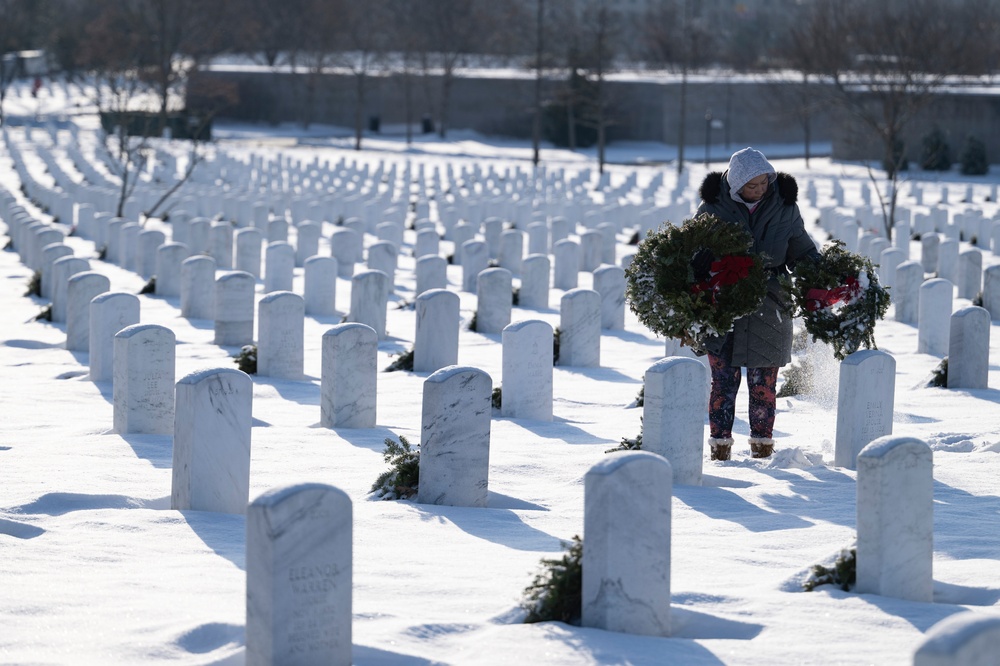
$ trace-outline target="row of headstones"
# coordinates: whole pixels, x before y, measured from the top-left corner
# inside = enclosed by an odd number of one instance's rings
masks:
[[[437,177],[428,182],[421,177],[416,180],[418,192],[441,192],[444,186],[451,190],[450,201],[439,210],[441,221],[447,225],[452,214],[475,224],[496,213],[522,226],[540,203],[538,195],[556,188],[556,184],[568,176],[560,171],[547,175],[545,182],[539,184],[537,176],[531,179],[524,171],[512,179],[509,174],[496,176],[505,187],[492,189],[488,186],[478,193],[472,187],[461,191],[448,185],[457,181],[453,176],[444,185]],[[234,174],[243,173],[234,183],[246,183],[249,189],[274,191],[276,182],[282,186],[304,179],[303,170],[320,189],[315,194],[322,197],[322,204],[335,214],[323,219],[332,219],[339,215],[346,217],[361,214],[357,208],[345,208],[339,201],[358,202],[358,194],[332,189],[328,185],[338,181],[364,181],[370,197],[379,195],[376,178],[383,171],[381,167],[373,174],[369,173],[368,164],[317,168],[311,165],[305,167],[287,164],[271,170],[260,168],[256,156],[251,156],[250,167],[243,167],[241,160],[229,157],[227,163]],[[542,203],[549,215],[562,215],[582,220],[585,226],[591,226],[588,222],[596,216],[621,226],[632,226],[637,207],[630,205],[604,205],[592,200],[593,193],[605,190],[604,201],[611,201],[624,197],[635,188],[636,178],[634,174],[614,190],[599,186],[593,190],[583,187],[569,188],[570,196]],[[382,178],[389,181],[388,190],[409,194],[411,181],[407,173],[403,174],[402,181],[398,186],[393,184],[395,173],[391,171]],[[473,173],[458,176],[458,181],[467,186],[491,182],[491,174],[477,175]],[[589,173],[585,173],[584,181],[590,181]],[[451,215],[445,212],[450,207]]]
[[[672,485],[687,482],[684,457],[668,446],[681,438],[699,440],[698,468],[708,372],[699,361],[671,357],[647,370],[644,451],[617,454],[593,466],[585,478],[582,608],[582,625],[618,632],[658,636],[671,636],[670,582]],[[351,503],[346,494],[330,486],[305,484],[267,492],[249,506],[247,553],[248,662],[277,663],[300,650],[317,649],[325,638],[326,657],[336,663],[349,663],[351,578]],[[874,439],[856,453],[857,481],[857,591],[923,602],[933,601],[933,469],[931,448],[916,438],[889,436]],[[450,367],[434,374],[425,381],[418,502],[485,506],[488,483],[489,416],[491,385],[488,375],[475,369]],[[918,655],[945,650],[957,659],[983,638],[944,641],[932,631]],[[436,474],[441,457],[462,460],[461,477]],[[305,633],[303,618],[320,619],[307,608],[321,608],[320,632]],[[983,627],[973,623],[1000,642],[996,622]],[[428,405],[451,407],[429,418]],[[309,578],[322,578],[323,586],[307,586]],[[652,451],[663,441],[668,447],[662,454]],[[671,425],[671,437],[661,437],[666,423]],[[303,511],[305,506],[321,509],[315,512]]]
[[[91,381],[114,380],[115,430],[122,433],[162,433],[168,431],[174,415],[170,410],[175,344],[174,334],[166,327],[140,324],[140,301],[134,294],[107,291],[106,277],[89,272],[70,279],[73,288],[95,285],[106,290],[90,299],[88,349]],[[320,421],[326,427],[374,427],[376,406],[375,375],[378,332],[366,324],[352,322],[331,328],[322,338]],[[502,330],[503,377],[507,388],[502,410],[506,417],[552,420],[553,328],[543,321],[530,320],[505,325]],[[259,301],[260,323],[257,350],[257,371],[259,375],[288,379],[303,378],[303,298],[289,292],[276,292]],[[414,371],[432,372],[457,363],[459,322],[458,296],[446,290],[431,290],[417,299]],[[560,366],[590,367],[600,364],[600,315],[598,294],[582,289],[566,293],[562,310],[560,342]],[[226,344],[219,336],[252,334],[253,322],[238,330],[240,322],[216,321],[216,343]],[[79,339],[83,333],[67,326],[67,346]],[[130,371],[120,371],[134,359]]]
[[[936,205],[940,207],[953,203],[974,203],[976,189],[974,185],[967,184],[963,194],[956,196],[952,194],[953,187],[946,183],[934,185],[910,181],[908,191],[900,190],[900,196],[911,198],[915,206],[925,206],[925,195],[932,190],[937,190]],[[805,191],[806,199],[812,207],[817,207],[820,194],[816,183],[822,180],[829,180],[830,190],[828,197],[837,207],[845,207],[845,189],[838,178],[819,178],[813,177],[806,180]],[[866,207],[872,203],[872,188],[868,183],[862,182],[859,186],[859,197]],[[998,185],[994,183],[989,183],[983,198],[987,202],[997,202]],[[896,210],[905,208],[897,205]]]
[[[118,262],[119,246],[139,244],[142,250],[138,252],[125,252],[127,268],[133,266],[145,277],[166,272],[154,273],[156,265],[153,255],[162,238],[156,230],[144,230],[136,223],[122,222],[115,226],[108,214],[94,212],[94,204],[84,203],[79,205],[77,217],[81,235],[93,238],[98,246],[107,243],[109,260]],[[232,265],[232,226],[199,218],[189,225],[184,215],[178,214],[174,222],[174,241],[185,242],[191,227],[189,247],[192,252],[209,251],[216,259],[217,267],[225,269]],[[580,270],[593,270],[600,262],[613,263],[615,224],[603,223],[581,235]],[[490,218],[484,221],[484,231],[491,258],[500,257],[506,261],[500,265],[517,270],[524,238],[512,229],[502,233],[500,218]],[[557,218],[552,221],[551,242],[547,225],[535,223],[528,230],[529,253],[543,253],[568,236],[569,226],[565,219]],[[237,268],[259,275],[258,240],[250,231],[242,244],[237,240]],[[307,226],[300,230],[296,253],[296,265],[301,266],[306,258],[312,256],[318,245],[319,228]],[[332,243],[331,248],[338,248],[342,276],[351,269],[359,254],[359,240]],[[281,220],[269,220],[268,237],[269,242],[279,242],[287,238],[287,228]],[[398,248],[401,244],[402,226],[382,223],[378,231],[381,238],[390,238]],[[436,239],[426,228],[417,244],[418,257],[435,251]],[[557,259],[557,284],[563,288],[573,288],[575,276],[559,277],[569,272],[560,268],[565,263]],[[475,234],[476,227],[458,225],[456,246]],[[137,254],[142,256],[137,262],[131,258]],[[271,291],[283,288],[275,285]],[[177,270],[167,272],[176,276]],[[502,252],[496,249],[502,244]],[[601,237],[595,231],[605,234]]]
[[[272,490],[257,497],[247,509],[246,572],[246,656],[248,664],[280,664],[309,655],[319,663],[352,664],[353,508],[349,495],[334,486],[307,482]],[[667,460],[649,452],[621,453],[595,465],[585,475],[584,539],[582,552],[581,625],[623,633],[664,637],[672,635],[671,592],[672,467]],[[874,441],[860,453],[857,478],[857,556],[856,591],[923,602],[932,602],[933,516],[933,469],[931,449],[919,439],[889,436]],[[914,666],[977,666],[991,662],[1000,649],[1000,619],[966,611],[934,625],[914,652]]]
[[[186,317],[216,320],[216,343],[224,345],[252,344],[255,282],[251,275],[238,271],[215,278],[215,266],[211,257],[197,256],[182,260],[179,271],[161,260],[163,280],[157,282],[157,293],[169,293],[170,278],[180,275],[181,313]],[[600,328],[621,330],[624,326],[624,270],[618,267],[605,265],[594,272],[594,290],[570,289],[562,298],[562,330],[565,334],[563,363],[569,365],[598,366]],[[53,284],[53,321],[67,323],[67,349],[89,350],[98,369],[108,344],[106,335],[91,336],[91,332],[104,321],[118,322],[122,315],[91,316],[90,300],[110,289],[107,277],[90,271],[89,261],[68,255],[52,261],[51,277],[43,271],[43,285]],[[261,302],[262,374],[269,374],[271,354],[265,340],[288,337],[301,341],[303,314],[332,314],[335,310],[336,260],[313,256],[306,266],[306,300],[289,293],[275,292]],[[432,370],[441,366],[441,357],[456,357],[459,320],[457,296],[446,291],[445,261],[439,257],[424,257],[418,264],[419,311],[434,313],[417,321],[433,321],[439,335],[424,335],[418,325],[415,353],[419,369]],[[477,315],[477,331],[497,334],[510,322],[513,298],[512,277],[507,269],[495,268],[478,272],[475,290],[480,299]],[[389,284],[384,272],[370,269],[352,278],[352,304],[349,319],[369,324],[384,338]],[[539,264],[538,281],[523,280],[523,307],[548,307],[548,257],[539,256],[529,264]],[[35,246],[45,241],[39,237],[52,235],[55,242],[46,245],[38,262],[45,262],[49,255],[71,254],[71,250],[60,242],[62,233],[37,222],[42,228],[27,238],[35,238]],[[187,253],[182,245],[173,243],[158,247],[158,259],[174,254],[176,260]],[[276,376],[301,377],[301,369],[287,369],[288,363],[275,361]],[[286,354],[302,359],[302,343],[276,346]],[[15,224],[17,243],[20,247],[29,227]],[[273,310],[284,313],[276,318],[266,314]],[[29,257],[25,264],[36,268],[36,261]],[[291,267],[289,263],[288,280],[290,289]],[[442,349],[442,341],[453,342]]]

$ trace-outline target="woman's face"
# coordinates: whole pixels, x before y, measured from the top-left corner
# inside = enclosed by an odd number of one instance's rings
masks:
[[[760,200],[766,192],[769,182],[769,174],[763,174],[747,182],[739,192],[741,198],[748,202],[755,202]]]

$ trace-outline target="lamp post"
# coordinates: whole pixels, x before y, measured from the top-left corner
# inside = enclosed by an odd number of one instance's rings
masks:
[[[705,166],[708,167],[710,162],[710,147],[712,123],[713,118],[711,108],[706,110],[705,117]]]

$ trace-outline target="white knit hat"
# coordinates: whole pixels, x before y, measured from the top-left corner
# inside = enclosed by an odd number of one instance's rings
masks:
[[[769,183],[774,181],[776,177],[776,171],[761,152],[751,147],[747,147],[734,153],[730,159],[727,179],[730,189],[730,195],[736,198],[738,192],[751,180],[763,174],[769,174]]]

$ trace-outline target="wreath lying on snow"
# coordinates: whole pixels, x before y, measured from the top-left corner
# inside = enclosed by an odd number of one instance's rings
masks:
[[[700,346],[700,342],[709,337],[723,335],[732,329],[733,321],[758,309],[766,293],[766,278],[761,257],[750,252],[753,240],[749,233],[738,225],[725,222],[709,213],[684,221],[680,227],[667,224],[652,232],[639,244],[637,252],[626,272],[626,295],[630,308],[647,328],[658,334],[679,339],[691,346]]]
[[[889,293],[879,282],[872,262],[866,257],[846,250],[842,241],[833,241],[822,250],[819,260],[798,262],[792,273],[792,279],[785,284],[795,315],[803,318],[806,329],[813,339],[833,345],[836,359],[842,360],[862,347],[875,349],[874,332],[876,321],[884,317],[890,303]]]

